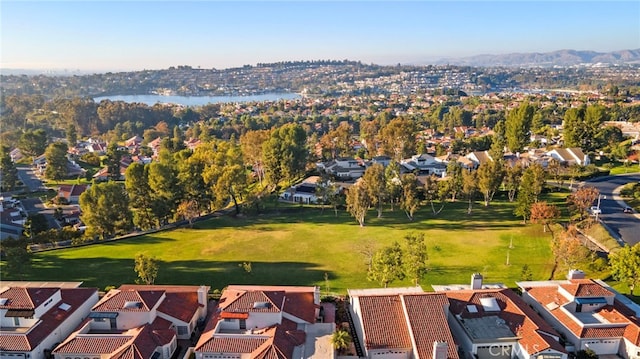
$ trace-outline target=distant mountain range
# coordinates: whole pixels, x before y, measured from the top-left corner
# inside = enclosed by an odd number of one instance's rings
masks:
[[[604,53],[592,51],[560,50],[552,52],[540,53],[516,53],[497,55],[486,54],[460,58],[444,58],[437,60],[434,64],[444,65],[445,64],[454,65],[491,67],[496,66],[519,67],[534,67],[541,66],[545,67],[556,66],[569,66],[583,64],[596,64],[600,63],[609,64],[619,64],[640,63],[640,49],[635,49],[631,50],[623,50]]]

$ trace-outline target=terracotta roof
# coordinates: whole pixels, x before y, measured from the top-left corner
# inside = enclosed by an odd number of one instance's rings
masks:
[[[278,312],[283,311],[310,323],[315,323],[315,310],[318,306],[315,303],[315,287],[273,286],[229,286],[223,293],[219,303],[220,309],[225,312],[238,312],[242,313],[257,312]],[[256,303],[267,303],[264,306],[256,305]]]
[[[196,346],[195,350],[201,352],[212,352],[235,353],[251,353],[264,343],[269,338],[263,337],[216,337],[214,336],[205,342]]]
[[[272,291],[244,291],[226,290],[221,297],[219,303],[220,307],[223,311],[236,312],[269,312],[273,313],[280,312],[283,302],[285,291],[280,291],[276,292]],[[264,303],[264,305],[256,305],[256,303]]]
[[[79,354],[111,354],[113,359],[149,359],[158,347],[166,345],[173,341],[176,336],[175,331],[168,329],[154,329],[154,325],[147,324],[142,326],[128,330],[122,333],[88,334],[76,334],[71,336],[54,350],[54,353]]]
[[[403,298],[405,305],[409,322],[416,344],[416,350],[420,358],[433,358],[433,343],[436,341],[443,341],[448,343],[448,358],[456,359],[459,358],[456,346],[447,322],[447,317],[446,308],[449,304],[447,298],[444,294],[434,293],[428,293],[417,295],[404,295]]]
[[[198,309],[201,305],[198,302],[198,293],[166,293],[166,298],[162,302],[158,308],[158,311],[166,314],[183,322],[188,323],[192,320],[197,313]]]
[[[534,354],[549,349],[565,353],[564,347],[550,336],[560,337],[558,333],[531,308],[514,292],[509,289],[485,289],[483,290],[471,290],[449,291],[445,292],[451,304],[450,311],[455,314],[459,314],[464,318],[478,318],[486,316],[497,316],[502,319],[512,332],[519,337],[520,344],[525,348],[535,349],[536,351],[528,354]],[[500,308],[500,312],[486,312],[480,299],[490,297],[495,299]],[[470,313],[468,305],[475,305],[476,313]]]
[[[0,293],[0,298],[9,299],[4,305],[0,305],[0,309],[28,309],[32,310],[36,308],[61,289],[57,288],[36,288],[12,287]]]
[[[95,335],[83,336],[76,336],[57,347],[54,351],[54,353],[76,353],[99,354],[108,354],[122,349],[124,345],[130,342],[133,338],[133,334],[128,335],[103,335],[99,336]]]
[[[97,297],[97,289],[93,288],[23,288],[11,287],[19,289],[11,292],[7,291],[3,292],[0,297],[5,298],[5,294],[16,293],[22,293],[17,297],[13,295],[13,299],[18,298],[21,310],[27,303],[25,301],[24,293],[30,293],[34,296],[29,300],[34,300],[38,303],[49,298],[44,298],[45,293],[53,294],[55,291],[60,290],[62,300],[53,304],[49,310],[39,318],[40,321],[26,333],[20,333],[10,334],[2,333],[0,336],[0,350],[21,352],[30,351],[36,347],[48,336],[52,333],[74,313],[79,307],[93,296]],[[63,303],[69,305],[68,310],[63,310],[58,307]],[[45,289],[39,293],[37,289]]]
[[[146,291],[128,290],[124,291],[120,290],[111,290],[104,296],[102,300],[93,307],[91,311],[118,311],[148,312],[156,306],[165,293],[164,291]],[[137,303],[141,304],[137,306],[133,305],[125,305],[128,303]]]
[[[567,284],[559,285],[569,293],[575,297],[598,297],[607,296],[611,297],[615,295],[610,291],[598,284],[594,282],[590,279],[580,279],[576,280],[572,280]]]
[[[577,297],[595,296],[597,297],[608,296],[612,296],[613,293],[591,280],[585,279],[580,280],[572,280],[570,284],[563,284],[540,287],[525,288],[531,297],[547,308],[548,311],[566,328],[580,338],[619,338],[623,336],[632,342],[640,343],[640,325],[628,308],[618,301],[614,301],[614,305],[606,305],[596,311],[596,313],[610,323],[620,325],[616,327],[585,327],[572,318],[564,311],[559,308],[570,301],[559,293],[558,287],[561,287]],[[555,304],[550,308],[548,304]]]
[[[382,295],[378,296],[361,296],[359,299],[362,315],[362,320],[364,335],[364,345],[370,349],[396,348],[408,349],[412,347],[411,341],[401,302],[399,295]]]
[[[315,310],[317,306],[314,301],[314,292],[286,292],[285,297],[285,302],[283,306],[283,311],[303,320],[310,323],[315,323],[316,321]]]

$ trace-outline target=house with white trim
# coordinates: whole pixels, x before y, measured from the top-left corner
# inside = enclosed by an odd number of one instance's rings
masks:
[[[426,293],[419,287],[367,289],[348,290],[350,305],[349,309],[355,326],[356,340],[360,343],[365,358],[394,359],[416,359],[420,358],[435,359],[459,359],[458,348],[447,323],[447,315],[449,308],[449,304],[445,295],[438,293]]]
[[[591,162],[589,156],[584,153],[581,148],[573,147],[575,148],[556,148],[547,152],[547,155],[559,161],[562,165],[569,166],[575,164],[582,166],[589,165]]]
[[[446,295],[449,302],[449,312],[447,318],[455,339],[467,357],[481,359],[568,359],[568,354],[560,342],[560,335],[535,312],[512,290],[500,284],[484,285],[482,275],[474,273],[471,278],[471,285],[461,285],[433,286],[436,292]]]
[[[0,285],[0,359],[44,359],[47,355],[58,343],[62,341],[88,316],[92,306],[98,302],[98,292],[96,288],[79,288],[82,282],[22,282],[2,281]]]
[[[190,339],[194,333],[199,322],[204,323],[207,311],[207,294],[210,287],[204,286],[123,285],[119,288],[109,291],[91,310],[87,318],[70,336],[53,350],[54,359],[96,358],[105,359],[119,358],[150,359],[169,359],[176,352],[178,339]]]
[[[194,349],[196,359],[233,358],[241,359],[258,358],[334,358],[334,352],[330,342],[331,336],[335,329],[335,323],[322,323],[319,287],[267,286],[246,286],[230,285],[223,292],[216,311],[209,320],[205,329]]]
[[[640,306],[617,292],[602,281],[586,279],[583,271],[573,270],[568,273],[567,280],[543,281],[525,281],[516,283],[521,290],[523,299],[530,305],[552,326],[565,337],[568,344],[567,348],[570,352],[591,349],[598,355],[615,355],[627,359],[636,359],[640,357]]]

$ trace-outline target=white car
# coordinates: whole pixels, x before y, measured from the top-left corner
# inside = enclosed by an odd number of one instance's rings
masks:
[[[596,206],[591,206],[593,207],[590,207],[589,211],[592,215],[601,214],[602,212],[600,208]]]

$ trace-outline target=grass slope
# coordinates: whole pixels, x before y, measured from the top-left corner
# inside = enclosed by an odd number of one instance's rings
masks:
[[[142,253],[156,257],[161,261],[157,283],[205,285],[220,289],[231,283],[242,284],[319,285],[325,291],[345,293],[347,288],[376,287],[380,284],[367,281],[365,257],[359,253],[365,241],[373,241],[378,248],[398,241],[403,245],[403,237],[410,233],[424,233],[428,248],[430,272],[419,282],[427,290],[430,284],[468,283],[472,272],[482,272],[488,282],[503,282],[512,287],[520,277],[523,264],[530,265],[534,279],[548,279],[553,266],[549,233],[543,233],[540,225],[524,225],[512,215],[513,204],[498,201],[487,208],[477,203],[471,216],[466,215],[466,203],[448,203],[440,215],[435,216],[426,208],[419,212],[414,222],[409,222],[401,211],[385,212],[383,218],[377,219],[373,210],[369,214],[366,226],[361,228],[344,210],[335,217],[333,211],[308,208],[280,208],[279,213],[240,218],[222,217],[198,224],[195,229],[181,229],[115,242],[36,254],[32,266],[22,279],[35,280],[65,280],[84,281],[85,285],[100,287],[135,282],[136,276],[133,267],[135,254]],[[252,271],[249,275],[239,265],[243,262],[252,262]],[[391,286],[411,285],[410,280],[392,282]],[[328,283],[323,279],[326,272],[329,279]]]

